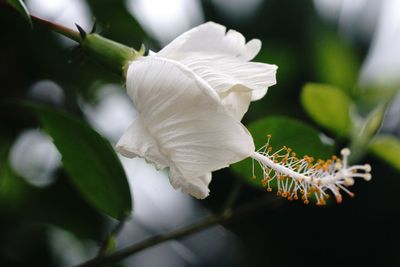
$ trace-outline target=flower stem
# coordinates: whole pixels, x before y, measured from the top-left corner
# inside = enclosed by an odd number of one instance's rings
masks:
[[[31,15],[32,20],[39,24],[44,26],[62,35],[79,43],[83,42],[82,41],[81,37],[78,31],[75,31],[71,29],[61,25],[51,22],[35,16]]]
[[[79,32],[63,26],[32,15],[32,19],[39,24],[44,26],[53,31],[58,33],[79,43],[81,48],[85,53],[89,57],[106,67],[113,72],[125,78],[126,72],[130,62],[136,59],[144,54],[145,50],[143,44],[139,51],[125,45],[106,38],[93,32],[86,33],[78,24],[77,26]]]

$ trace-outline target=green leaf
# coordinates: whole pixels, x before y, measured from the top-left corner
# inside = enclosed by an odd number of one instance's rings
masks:
[[[29,24],[32,28],[32,22],[31,17],[27,8],[22,0],[6,0],[6,2],[16,10]]]
[[[9,151],[12,144],[8,137],[0,133],[0,208],[9,207],[14,207],[19,206],[25,198],[27,190],[27,186],[23,179],[16,174],[12,169],[8,158],[9,156]]]
[[[349,135],[351,123],[349,112],[350,114],[351,99],[340,89],[331,85],[308,83],[303,88],[301,95],[301,99],[303,106],[310,116],[319,124],[325,127],[340,136]]]
[[[26,199],[28,190],[28,186],[23,179],[16,174],[12,169],[6,156],[4,157],[0,157],[1,162],[0,169],[0,208],[16,208],[20,207],[21,203]]]
[[[107,141],[83,121],[65,112],[48,107],[29,104],[38,116],[46,131],[53,139],[55,144],[62,156],[62,162],[73,183],[80,191],[83,196],[95,207],[100,211],[108,215],[117,219],[121,218],[132,209],[132,204],[128,181],[126,175],[118,158],[109,142]]]
[[[380,127],[383,121],[385,112],[386,112],[387,105],[383,104],[377,106],[370,112],[365,121],[365,123],[362,130],[364,135],[369,138],[376,134]]]
[[[376,106],[364,117],[360,115],[358,111],[354,108],[351,109],[350,115],[352,123],[352,134],[351,136],[352,142],[357,142],[361,144],[361,145],[365,147],[378,131],[383,121],[386,110],[388,105],[385,103]]]
[[[297,120],[284,117],[270,117],[262,119],[248,125],[248,128],[253,137],[255,144],[257,150],[266,144],[267,139],[267,135],[271,134],[272,136],[270,143],[275,151],[280,149],[283,145],[292,148],[297,155],[301,157],[307,155],[317,158],[327,159],[331,157],[333,152],[334,146],[321,140],[321,134],[313,128]],[[255,166],[255,174],[258,179],[251,179],[253,172],[253,165],[251,159],[247,159],[233,165],[232,166],[233,171],[238,174],[251,184],[258,186],[262,186],[259,179],[262,175],[261,169],[259,166]]]
[[[396,137],[388,135],[381,135],[376,137],[375,137],[372,141],[369,147],[371,152],[372,152],[379,157],[384,160],[395,168],[400,171],[400,139]]]
[[[61,175],[51,185],[39,188],[28,185],[27,191],[28,195],[25,199],[23,206],[19,210],[24,216],[38,222],[55,226],[68,231],[80,238],[94,240],[98,242],[102,241],[105,228],[109,220],[105,218],[85,199],[70,181],[66,179],[63,173],[58,173]]]
[[[353,108],[353,112],[351,112],[352,128],[350,139],[351,139],[350,148],[352,152],[350,156],[350,161],[356,162],[360,160],[365,154],[368,150],[368,145],[381,126],[383,120],[387,105],[385,104],[380,104],[370,111],[366,118],[361,117],[357,113]]]
[[[354,48],[347,42],[335,33],[326,32],[321,34],[320,35],[318,41],[316,42],[315,59],[315,72],[319,81],[323,83],[333,84],[338,86],[343,90],[350,93],[357,83],[358,76],[360,65],[360,61],[356,55]]]

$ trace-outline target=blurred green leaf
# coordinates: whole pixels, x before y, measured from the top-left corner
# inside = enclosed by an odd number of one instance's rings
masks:
[[[4,204],[5,207],[9,206],[14,208],[20,205],[26,196],[27,189],[27,185],[24,180],[15,173],[12,169],[8,158],[9,152],[11,145],[11,140],[8,139],[8,137],[4,136],[0,132],[0,205],[2,208]]]
[[[110,216],[119,219],[132,209],[129,186],[126,175],[118,158],[110,144],[87,124],[81,120],[67,113],[44,106],[34,105],[30,105],[38,116],[48,134],[53,138],[55,144],[62,156],[63,164],[71,179],[74,184],[91,204],[101,211]]]
[[[297,120],[285,117],[276,116],[262,119],[248,125],[248,128],[253,137],[255,143],[256,149],[261,148],[267,141],[267,135],[270,134],[272,135],[270,142],[275,151],[284,146],[290,147],[300,157],[307,155],[317,158],[331,158],[334,148],[333,144],[328,144],[322,141],[320,133],[313,128]],[[232,166],[233,171],[238,174],[251,184],[262,187],[259,179],[251,179],[253,172],[253,165],[251,159],[247,159],[233,165]],[[262,169],[255,165],[255,173],[258,178],[262,177]]]
[[[32,22],[31,17],[27,8],[22,0],[6,0],[6,2],[16,10],[29,24],[32,28]]]
[[[47,187],[39,188],[30,186],[29,191],[29,195],[23,206],[24,215],[35,220],[49,225],[53,225],[73,233],[80,238],[94,240],[98,242],[102,241],[105,229],[110,222],[107,217],[97,211],[94,206],[90,204],[68,178],[64,176],[64,172],[60,172],[60,174],[55,182]]]
[[[384,160],[395,168],[400,171],[400,139],[396,137],[388,135],[380,135],[373,139],[369,147],[372,152],[379,157]]]
[[[343,90],[349,92],[353,89],[357,82],[359,69],[360,67],[359,61],[353,48],[335,33],[325,33],[320,35],[317,44],[315,54],[315,71],[319,82],[337,85]]]
[[[355,162],[359,161],[366,153],[368,150],[368,145],[381,126],[387,106],[387,103],[382,103],[369,112],[366,118],[358,114],[358,112],[354,105],[350,112],[351,116],[352,126],[350,140],[350,148],[352,152],[350,156],[350,161]]]
[[[400,91],[399,86],[395,86],[391,87],[387,86],[376,86],[372,87],[360,88],[359,91],[360,93],[355,100],[358,107],[360,111],[364,113],[382,106],[386,109],[390,104],[396,97],[396,96]]]
[[[16,174],[12,169],[7,158],[5,157],[1,157],[0,174],[0,206],[4,206],[3,205],[14,208],[20,205],[25,199],[27,195],[28,186],[23,179]]]
[[[308,83],[303,88],[301,96],[302,105],[311,117],[319,124],[339,135],[345,135],[349,134],[351,123],[349,111],[350,112],[351,99],[340,89],[334,86],[322,84]]]
[[[365,121],[365,123],[363,129],[364,135],[368,137],[372,137],[378,130],[380,127],[382,123],[387,106],[388,105],[382,104],[374,108],[368,116]]]

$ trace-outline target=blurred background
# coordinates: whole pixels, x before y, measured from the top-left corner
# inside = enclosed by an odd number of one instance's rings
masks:
[[[226,226],[217,226],[179,240],[171,241],[136,254],[115,266],[351,266],[400,266],[400,206],[397,199],[400,183],[400,87],[400,0],[264,0],[168,0],[51,0],[26,0],[26,5],[32,14],[72,28],[76,22],[89,32],[96,20],[98,30],[102,35],[138,49],[143,42],[149,50],[157,51],[183,32],[206,21],[215,21],[243,33],[247,40],[258,37],[264,44],[255,61],[278,64],[277,83],[262,100],[253,103],[243,121],[252,130],[257,125],[268,125],[279,120],[283,127],[274,127],[274,137],[292,135],[287,141],[301,152],[313,148],[314,154],[325,155],[326,149],[335,153],[348,144],[355,152],[354,162],[369,162],[373,169],[373,180],[368,183],[360,180],[352,189],[356,198],[345,197],[344,203],[319,207],[288,201],[264,190],[244,173],[246,166],[239,165],[215,172],[210,186],[211,194],[206,200],[199,201],[172,189],[164,172],[158,171],[140,159],[120,159],[128,176],[134,203],[134,212],[120,236],[116,247],[123,247],[150,236],[186,225],[220,209],[235,181],[241,178],[243,185],[238,204],[269,194],[270,202],[256,213]],[[11,9],[0,8],[0,98],[0,266],[72,266],[96,255],[100,243],[116,222],[93,208],[72,184],[62,166],[60,154],[33,114],[11,103],[7,100],[24,99],[61,108],[81,118],[114,144],[133,120],[135,111],[121,84],[121,78],[87,58],[74,43],[37,25],[32,29]],[[348,101],[335,104],[333,117],[315,104],[313,90],[319,91],[324,86],[335,88]],[[317,133],[321,147],[305,143],[300,148],[295,145],[306,133],[284,122],[289,119],[299,121]],[[343,134],[333,121],[345,110],[348,128]],[[330,101],[322,92],[321,101]],[[64,133],[73,139],[75,133]]]

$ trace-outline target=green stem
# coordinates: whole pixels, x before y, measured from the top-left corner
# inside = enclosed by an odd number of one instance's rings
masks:
[[[107,67],[112,71],[118,74],[123,76],[125,79],[127,69],[129,62],[134,60],[144,54],[144,46],[138,51],[132,48],[119,43],[101,36],[95,33],[91,33],[85,35],[81,43],[81,46],[88,56],[94,59],[98,62]]]
[[[143,44],[139,51],[99,35],[95,33],[87,33],[77,25],[79,31],[75,31],[71,29],[35,16],[31,16],[35,22],[79,43],[81,48],[88,56],[117,74],[125,78],[126,76],[126,72],[130,62],[143,55],[145,50]]]
[[[71,29],[61,25],[51,22],[35,16],[31,15],[32,20],[39,24],[44,26],[62,35],[79,43],[83,42],[82,41],[82,39],[78,31],[75,31]]]

